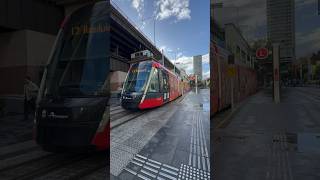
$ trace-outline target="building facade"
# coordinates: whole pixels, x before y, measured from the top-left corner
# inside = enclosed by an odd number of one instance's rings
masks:
[[[196,55],[198,56],[193,56],[193,65],[194,75],[197,75],[198,79],[198,81],[202,81],[202,55]]]
[[[241,65],[246,66],[252,68],[254,68],[254,63],[255,59],[253,53],[252,55],[252,50],[246,39],[245,39],[240,31],[234,24],[230,23],[229,24],[225,24],[225,39],[226,49],[232,53],[233,54],[234,54],[235,59],[235,63]]]
[[[294,0],[267,0],[267,30],[268,42],[272,44],[273,43],[280,43],[280,63],[284,64],[291,63],[295,60],[295,5]]]

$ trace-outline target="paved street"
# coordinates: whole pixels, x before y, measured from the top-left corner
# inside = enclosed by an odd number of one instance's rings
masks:
[[[111,162],[110,160],[111,179],[121,179],[125,180],[136,179],[209,179],[210,174],[209,147],[210,142],[209,135],[209,89],[204,89],[198,94],[191,92],[179,99],[162,107],[151,110],[123,124],[112,129],[111,134]]]
[[[214,153],[214,179],[219,180],[232,180],[236,179],[253,180],[261,179],[274,180],[302,180],[313,180],[320,179],[320,89],[308,87],[290,87],[282,89],[281,104],[274,104],[272,100],[272,93],[271,89],[262,90],[246,100],[230,119],[227,124],[221,128],[214,129],[213,136],[214,141],[213,145]]]

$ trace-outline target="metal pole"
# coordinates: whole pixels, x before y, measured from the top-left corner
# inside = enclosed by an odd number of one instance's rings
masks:
[[[233,112],[234,108],[234,78],[232,75],[231,80],[230,84],[231,82],[231,109]],[[234,65],[231,65],[232,68],[234,68]]]
[[[176,75],[176,66],[175,68],[176,62],[176,53],[175,51],[175,55],[174,66],[174,72]]]
[[[274,93],[274,102],[276,103],[280,103],[280,95],[279,76],[280,73],[278,72],[280,71],[279,68],[279,45],[280,47],[279,43],[274,43],[273,46],[273,71],[274,81],[273,85]]]
[[[196,89],[196,94],[198,94],[198,77],[199,76],[195,75],[195,79]]]
[[[154,16],[154,45],[156,45],[155,36],[155,26],[156,20]]]
[[[300,81],[302,81],[303,77],[302,78],[303,74],[303,66],[301,61],[300,68]]]
[[[162,61],[161,59],[162,63],[161,61],[162,65],[164,65],[164,54],[163,49],[161,50],[162,54]]]
[[[221,97],[222,99],[222,80],[221,69],[220,60],[219,56],[217,56],[218,60],[217,58],[218,67],[217,65],[218,71],[218,95],[219,93],[218,100],[219,98],[218,103],[219,103],[218,105],[220,109],[222,106]]]

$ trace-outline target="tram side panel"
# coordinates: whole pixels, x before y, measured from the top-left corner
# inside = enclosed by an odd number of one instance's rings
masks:
[[[177,98],[177,92],[176,85],[177,81],[176,83],[176,78],[173,74],[169,73],[168,72],[169,76],[170,92],[170,98],[169,96],[170,101],[172,101]]]

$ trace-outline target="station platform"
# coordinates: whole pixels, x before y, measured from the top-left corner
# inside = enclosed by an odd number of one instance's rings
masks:
[[[256,94],[246,99],[231,116],[225,111],[220,117],[219,115],[211,121],[217,121],[224,122],[224,125],[217,127],[211,127],[212,136],[213,142],[211,147],[212,151],[211,157],[215,160],[213,170],[215,173],[213,178],[226,180],[241,179],[251,180],[264,179],[270,180],[275,179],[302,179],[315,180],[320,178],[319,168],[320,166],[320,117],[320,89],[312,87],[285,87],[281,89],[281,100],[279,104],[274,104],[271,89],[263,89]],[[213,125],[222,123],[210,123]]]
[[[210,108],[209,93],[209,89],[201,89],[197,95],[195,92],[190,92],[184,96],[170,103],[158,108],[151,110],[140,116],[131,120],[126,123],[111,130],[111,152],[110,163],[111,179],[121,179],[125,180],[136,179],[210,179],[210,165],[209,112]]]

